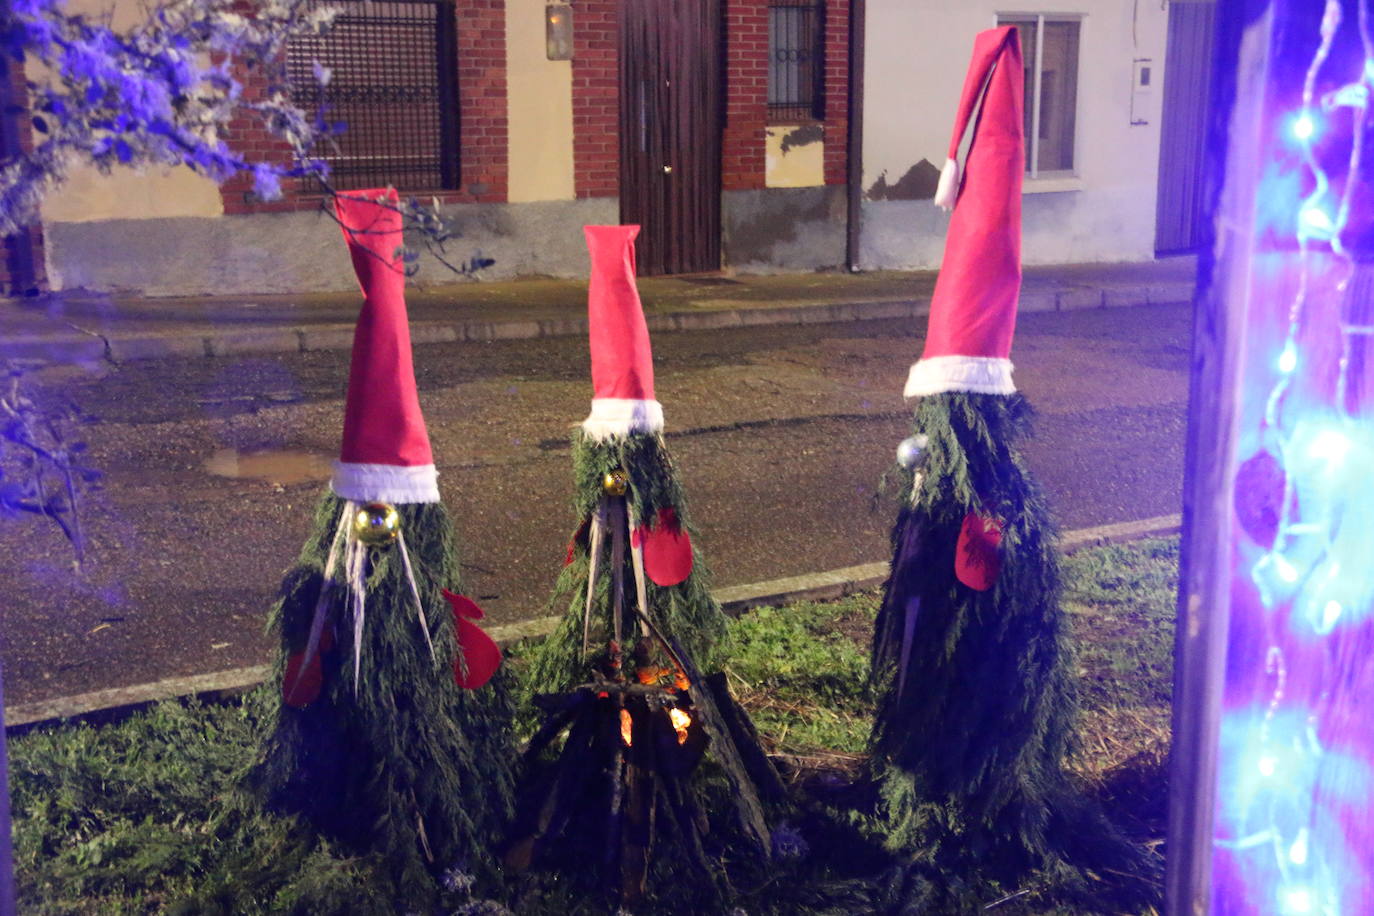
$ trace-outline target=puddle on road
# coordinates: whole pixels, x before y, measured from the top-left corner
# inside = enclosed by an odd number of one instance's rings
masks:
[[[327,480],[332,472],[331,460],[318,454],[296,451],[274,451],[242,452],[232,449],[222,449],[217,451],[203,463],[205,470],[213,475],[236,479],[254,479],[284,485]]]

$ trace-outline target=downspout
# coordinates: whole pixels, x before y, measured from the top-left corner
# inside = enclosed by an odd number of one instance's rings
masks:
[[[850,273],[860,272],[863,161],[864,59],[866,11],[866,0],[850,0],[849,15],[847,156],[847,184],[846,267]]]
[[[12,59],[4,72],[0,72],[0,162],[16,159],[24,153],[19,118],[28,116],[29,108],[26,98],[21,106],[15,98],[26,91],[22,73],[16,71],[22,65]],[[9,289],[0,290],[0,295],[29,295],[36,292],[38,275],[34,257],[34,228],[26,225],[13,235],[0,241],[9,281]]]

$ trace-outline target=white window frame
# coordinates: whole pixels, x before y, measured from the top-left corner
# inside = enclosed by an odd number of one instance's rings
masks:
[[[1083,24],[1086,18],[1082,13],[998,12],[993,23],[997,26],[1004,24],[1003,20],[1036,20],[1035,70],[1030,95],[1032,106],[1032,127],[1027,154],[1028,167],[1027,176],[1029,180],[1059,181],[1079,178],[1082,92],[1075,91],[1073,145],[1073,168],[1041,171],[1039,165],[1041,86],[1041,76],[1043,69],[1043,48],[1044,26],[1045,22],[1075,22],[1079,24],[1079,44],[1076,62],[1076,85],[1081,87],[1082,64],[1084,41]]]

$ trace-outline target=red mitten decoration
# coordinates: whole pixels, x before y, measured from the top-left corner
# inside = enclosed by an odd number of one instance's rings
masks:
[[[333,647],[333,626],[326,623],[321,632],[316,651],[308,664],[304,664],[305,649],[295,652],[288,657],[282,685],[284,702],[288,705],[297,708],[303,708],[318,698],[322,688],[323,677],[321,656]]]
[[[693,568],[693,553],[689,534],[679,521],[673,508],[667,507],[660,509],[652,525],[635,529],[635,546],[643,546],[645,569],[649,578],[659,586],[669,586],[679,584],[689,576]]]
[[[961,528],[956,548],[955,571],[957,579],[971,589],[982,591],[988,590],[994,585],[1000,570],[1001,559],[999,550],[1003,526],[1001,520],[971,512],[966,515]]]
[[[308,664],[304,664],[305,651],[292,652],[288,658],[282,684],[284,702],[288,705],[297,708],[305,707],[318,698],[322,687],[322,673],[321,654],[318,650],[311,658]]]
[[[472,621],[482,619],[485,614],[476,603],[466,596],[455,594],[445,589],[442,594],[450,603],[454,616],[459,655],[454,664],[454,679],[458,686],[469,689],[476,689],[487,683],[501,664],[502,658],[501,650],[494,640]]]
[[[570,539],[568,544],[564,562],[565,567],[569,565],[573,562],[575,555],[575,548],[578,543],[586,540],[590,529],[591,522],[591,518],[587,517],[582,523]]]

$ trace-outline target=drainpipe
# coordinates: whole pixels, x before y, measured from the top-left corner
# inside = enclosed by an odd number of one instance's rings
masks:
[[[864,99],[863,85],[866,11],[866,0],[850,0],[849,15],[847,167],[846,267],[851,273],[861,271],[860,259],[863,163],[863,121]]]
[[[28,116],[27,98],[21,105],[15,103],[15,97],[25,91],[22,74],[8,70],[22,65],[9,60],[7,72],[0,73],[0,161],[14,159],[23,153],[20,118]],[[10,281],[9,289],[0,291],[0,295],[22,295],[30,293],[36,289],[37,272],[34,256],[33,231],[32,227],[24,227],[14,235],[0,240],[0,249]],[[19,110],[13,113],[6,113],[2,110],[14,104]],[[0,916],[5,913],[0,907]]]

